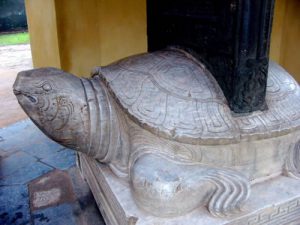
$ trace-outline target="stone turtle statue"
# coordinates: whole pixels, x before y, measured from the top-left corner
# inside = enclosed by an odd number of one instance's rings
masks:
[[[48,136],[62,145],[83,153],[109,166],[115,175],[129,183],[134,197],[138,206],[156,216],[167,217],[182,215],[205,205],[213,216],[226,216],[240,211],[250,194],[251,185],[283,173],[299,178],[300,166],[298,161],[293,160],[295,155],[299,155],[300,103],[299,86],[290,75],[275,63],[270,63],[266,102],[269,110],[240,115],[232,113],[219,86],[205,66],[190,54],[180,49],[167,49],[161,51],[133,56],[119,61],[108,66],[95,68],[90,79],[79,78],[73,75],[54,68],[43,68],[20,72],[14,84],[14,92],[21,106],[36,125]]]

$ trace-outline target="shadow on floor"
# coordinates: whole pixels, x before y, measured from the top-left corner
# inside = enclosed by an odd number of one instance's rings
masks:
[[[0,225],[7,225],[15,224],[22,225],[28,224],[41,225],[51,224],[52,225],[71,225],[76,224],[103,225],[104,223],[91,193],[87,184],[81,177],[79,171],[75,166],[76,162],[76,156],[74,151],[69,150],[47,138],[30,120],[26,120],[14,124],[8,127],[0,129]]]

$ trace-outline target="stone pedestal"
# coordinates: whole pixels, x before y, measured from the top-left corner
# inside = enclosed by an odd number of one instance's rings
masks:
[[[243,208],[243,212],[235,217],[225,218],[215,218],[204,208],[200,207],[189,213],[183,216],[168,218],[161,218],[155,217],[137,207],[130,190],[129,184],[125,181],[118,178],[114,175],[108,167],[90,158],[83,154],[79,154],[78,158],[79,166],[83,175],[87,180],[91,188],[100,210],[105,220],[107,225],[200,225],[263,225],[296,225],[300,223],[300,184],[299,180],[283,176],[274,177],[273,179],[253,185],[251,196]]]

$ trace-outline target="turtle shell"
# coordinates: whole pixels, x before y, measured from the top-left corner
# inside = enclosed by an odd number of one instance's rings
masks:
[[[161,51],[132,56],[102,68],[97,73],[121,107],[133,121],[154,134],[169,139],[191,144],[222,144],[235,143],[244,138],[263,137],[278,132],[279,128],[285,125],[287,130],[291,127],[289,116],[295,113],[295,109],[288,108],[285,113],[277,115],[276,113],[267,111],[241,116],[235,116],[230,110],[222,91],[214,78],[204,65],[187,52],[177,49],[170,49]],[[273,75],[268,89],[269,103],[272,108],[278,108],[278,98],[282,99],[279,103],[290,102],[285,98],[290,94],[299,106],[298,84],[284,71],[280,71],[279,75]],[[295,114],[300,115],[300,108],[298,107]],[[271,73],[278,74],[278,67]],[[297,116],[296,120],[298,125],[300,120]]]

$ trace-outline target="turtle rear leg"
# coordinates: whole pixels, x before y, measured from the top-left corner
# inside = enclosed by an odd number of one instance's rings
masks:
[[[249,195],[250,191],[250,186],[248,180],[240,173],[231,169],[215,168],[199,164],[189,164],[175,161],[165,156],[152,154],[144,154],[136,160],[131,168],[130,173],[131,182],[133,194],[139,206],[153,215],[163,217],[170,217],[182,215],[202,206],[206,205],[211,214],[218,217],[230,215],[239,211]]]

